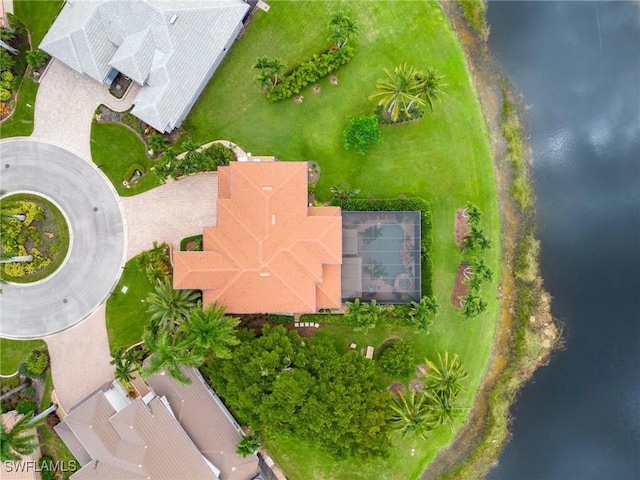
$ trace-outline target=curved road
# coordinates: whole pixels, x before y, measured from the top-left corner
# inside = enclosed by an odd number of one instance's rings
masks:
[[[57,203],[66,214],[73,237],[71,250],[66,261],[56,274],[37,284],[8,284],[3,286],[3,293],[0,297],[0,336],[12,338],[40,338],[69,328],[90,315],[107,297],[119,278],[125,255],[125,227],[120,203],[115,191],[104,175],[90,162],[66,149],[51,143],[33,139],[20,138],[0,141],[0,179],[3,191],[7,194],[18,191],[30,191],[43,194]]]

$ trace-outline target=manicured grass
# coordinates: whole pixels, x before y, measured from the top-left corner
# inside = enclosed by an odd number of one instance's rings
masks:
[[[64,2],[61,0],[14,0],[14,11],[16,16],[25,23],[29,29],[31,36],[31,41],[34,48],[37,48],[60,11]]]
[[[93,122],[91,132],[91,153],[93,161],[103,170],[121,196],[131,196],[146,191],[159,185],[161,181],[154,172],[150,170],[155,163],[146,156],[144,145],[137,135],[126,127],[113,123],[101,123]],[[135,182],[128,189],[122,183],[133,164],[141,164],[146,170],[146,174]]]
[[[32,46],[36,49],[62,7],[63,0],[14,0],[14,13],[27,27],[30,33]],[[33,131],[33,121],[35,102],[38,85],[26,77],[20,88],[16,110],[10,119],[0,125],[0,138],[7,138],[17,136],[29,136]]]
[[[66,219],[57,206],[39,195],[21,193],[4,197],[0,203],[7,203],[15,201],[28,201],[36,203],[45,208],[45,214],[47,217],[43,222],[39,221],[35,222],[37,226],[39,235],[43,235],[45,231],[56,234],[54,239],[44,239],[46,248],[41,247],[37,247],[42,253],[48,249],[50,254],[53,250],[54,245],[57,250],[55,256],[47,267],[30,275],[26,275],[22,277],[12,277],[3,273],[5,280],[18,283],[30,283],[43,279],[52,274],[61,266],[67,255],[70,241],[69,230]],[[49,254],[47,257],[51,258],[53,256]]]
[[[16,372],[19,366],[28,354],[35,349],[46,349],[46,344],[41,340],[31,340],[25,341],[0,338],[0,374],[5,375],[11,375]]]
[[[0,138],[6,138],[18,136],[29,136],[33,132],[34,124],[34,108],[38,85],[29,78],[25,78],[22,82],[18,95],[18,103],[15,111],[11,117],[0,125]]]
[[[399,335],[414,344],[417,360],[434,359],[440,351],[458,355],[469,374],[462,402],[470,407],[487,365],[497,324],[496,280],[483,287],[483,296],[490,304],[487,312],[474,320],[466,322],[449,302],[456,269],[463,257],[454,242],[454,214],[470,200],[484,212],[483,228],[495,246],[483,257],[499,276],[499,222],[492,161],[488,135],[461,49],[436,2],[394,2],[392,9],[388,2],[274,2],[268,14],[258,10],[242,39],[235,44],[184,125],[198,144],[220,138],[229,139],[255,155],[274,155],[281,159],[316,160],[322,169],[316,192],[321,201],[329,199],[329,188],[343,181],[365,194],[387,199],[401,194],[428,199],[433,209],[433,290],[442,308],[430,335],[416,334],[414,329],[373,330],[365,337],[348,327],[334,325],[320,329],[318,335],[328,335],[343,346],[353,342],[376,346],[390,334]],[[375,104],[367,100],[384,68],[390,69],[404,62],[423,70],[432,66],[445,76],[447,95],[423,119],[403,125],[383,127],[383,141],[364,156],[344,150],[342,134],[348,115],[371,114]],[[259,55],[283,58],[290,66],[328,46],[325,25],[332,11],[341,10],[360,23],[360,36],[352,43],[356,49],[354,59],[338,70],[339,84],[334,86],[326,78],[318,83],[322,92],[303,91],[304,102],[298,105],[291,100],[271,104],[261,95],[251,67]],[[443,427],[427,442],[420,444],[412,457],[409,443],[397,440],[389,459],[366,462],[359,460],[337,461],[295,440],[268,443],[267,447],[291,479],[392,478],[405,479],[416,478],[441,447],[449,443],[454,436]]]
[[[137,256],[127,262],[124,272],[118,284],[114,290],[115,294],[108,299],[106,308],[107,328],[109,338],[110,350],[114,351],[121,346],[127,347],[140,341],[144,327],[149,323],[150,315],[147,311],[146,299],[148,294],[154,290],[154,284],[148,279],[144,270],[139,268],[136,263]],[[122,287],[128,286],[127,292],[122,294]]]

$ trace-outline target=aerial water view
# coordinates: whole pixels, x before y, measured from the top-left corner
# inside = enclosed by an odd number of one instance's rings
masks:
[[[640,2],[632,1],[329,0],[0,0],[0,479],[332,480],[503,479],[640,479]]]

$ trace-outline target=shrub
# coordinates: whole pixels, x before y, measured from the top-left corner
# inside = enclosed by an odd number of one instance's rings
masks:
[[[28,65],[32,68],[36,69],[40,67],[45,64],[48,59],[48,55],[43,51],[38,49],[39,50],[31,50],[27,51],[26,56],[26,60]]]
[[[30,353],[27,357],[24,364],[25,366],[26,376],[33,378],[42,378],[46,371],[49,364],[49,358],[46,352],[39,351],[35,350]]]
[[[431,206],[426,200],[416,197],[414,198],[382,199],[355,199],[353,198],[344,200],[333,198],[332,204],[338,206],[347,211],[421,211],[421,272],[422,296],[432,296],[432,240],[433,236],[432,229],[432,217]]]
[[[355,149],[362,155],[366,154],[370,145],[382,142],[382,132],[375,115],[368,116],[348,117],[348,125],[344,132],[344,145],[346,150]]]
[[[0,101],[4,102],[8,100],[10,98],[11,94],[11,93],[8,89],[0,87]]]
[[[17,405],[15,409],[17,413],[22,413],[20,414],[28,415],[35,412],[36,410],[36,404],[35,402],[31,400],[25,399],[26,400],[21,400]]]
[[[143,176],[146,172],[146,168],[143,165],[135,163],[129,167],[125,173],[123,180],[128,181],[131,179],[134,174],[135,170],[138,170]]]
[[[14,65],[15,65],[15,61],[9,53],[5,50],[1,48],[0,49],[0,70],[4,71],[9,70],[11,70]]]
[[[51,456],[45,455],[40,458],[38,462],[39,468],[40,476],[42,480],[56,480],[59,476],[56,468],[57,462],[55,462]]]
[[[4,102],[0,102],[0,115],[3,116],[8,115],[10,112],[11,111],[8,105]]]
[[[527,235],[522,240],[516,262],[515,276],[519,279],[526,282],[532,282],[537,275],[538,267],[537,259],[539,255],[540,242],[533,237],[533,235]]]
[[[393,378],[403,378],[411,374],[415,367],[414,355],[415,353],[413,347],[402,339],[389,346],[385,347],[381,354],[379,359],[382,370],[388,375]]]
[[[339,49],[330,49],[320,54],[316,54],[310,59],[293,68],[290,72],[284,75],[279,83],[271,88],[266,95],[268,100],[274,102],[282,100],[298,94],[306,86],[319,80],[346,63],[352,58],[354,51],[349,45]]]
[[[26,387],[23,391],[24,395],[29,398],[33,398],[35,396],[36,392],[34,387],[30,386],[28,387]]]
[[[3,71],[0,77],[2,80],[3,81],[11,82],[13,80],[14,76],[11,71]]]

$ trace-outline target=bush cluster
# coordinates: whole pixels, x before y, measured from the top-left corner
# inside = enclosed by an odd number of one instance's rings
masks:
[[[304,87],[315,82],[324,77],[349,61],[353,56],[354,50],[349,45],[339,49],[334,47],[320,54],[314,54],[312,58],[303,62],[284,75],[279,83],[271,88],[266,95],[267,99],[274,102],[286,99],[298,94]]]
[[[164,154],[159,164],[154,167],[156,173],[161,179],[165,180],[169,177],[176,179],[183,176],[198,172],[216,171],[219,166],[225,166],[235,159],[235,155],[231,149],[220,144],[215,143],[201,151],[193,150],[188,151],[182,158],[177,158],[175,152],[169,151]]]
[[[391,345],[384,348],[379,358],[380,366],[385,373],[392,378],[402,378],[411,374],[415,367],[414,356],[415,353],[413,347],[408,343],[401,339]]]
[[[19,370],[20,374],[30,378],[44,378],[47,369],[49,365],[49,358],[46,352],[35,350],[34,349],[26,358],[24,363],[20,365]]]
[[[422,296],[432,296],[432,240],[433,236],[432,229],[432,213],[430,204],[425,200],[421,198],[413,197],[415,198],[381,199],[358,199],[352,198],[343,200],[334,198],[332,204],[338,206],[347,211],[421,211],[421,272]]]
[[[382,142],[382,131],[374,114],[369,116],[359,116],[355,117],[351,116],[348,117],[348,125],[344,132],[344,145],[346,150],[355,149],[362,155],[366,154],[370,145]]]
[[[36,410],[36,404],[33,400],[25,399],[20,401],[17,405],[15,409],[17,413],[22,413],[20,414],[28,415],[35,412]]]

